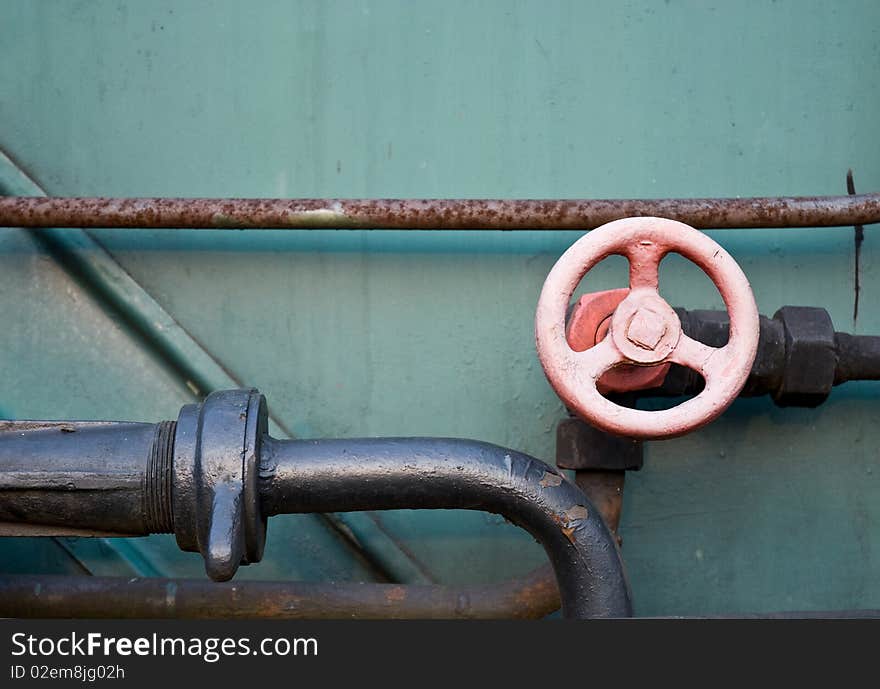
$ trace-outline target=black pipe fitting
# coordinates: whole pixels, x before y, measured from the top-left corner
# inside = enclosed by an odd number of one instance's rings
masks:
[[[852,335],[835,331],[827,310],[817,307],[783,306],[770,318],[760,315],[760,334],[757,354],[741,396],[770,395],[778,406],[816,407],[827,399],[833,386],[852,380],[880,380],[880,337]],[[726,311],[676,309],[685,334],[705,344],[715,347],[725,346],[728,339],[729,320]],[[673,365],[660,387],[631,393],[636,397],[677,396],[700,393],[704,381],[698,374],[684,367]]]
[[[639,471],[644,465],[644,444],[642,440],[607,433],[574,416],[558,421],[556,437],[556,465],[560,468],[578,471],[586,470],[597,471]],[[618,405],[633,406],[636,400],[636,393],[611,393],[608,397]]]
[[[177,421],[154,424],[99,422],[5,422],[0,427],[0,529],[4,535],[138,535],[173,531],[182,550],[201,552],[209,577],[219,581],[231,579],[239,565],[260,561],[265,541],[267,516],[284,513],[403,509],[476,509],[497,513],[531,533],[544,547],[554,567],[565,617],[631,616],[631,595],[620,552],[598,512],[580,490],[554,468],[519,452],[476,441],[444,439],[276,440],[267,435],[267,402],[255,389],[214,392],[201,404],[183,406]]]
[[[816,407],[826,400],[833,386],[854,380],[880,380],[880,337],[855,335],[835,331],[827,310],[817,307],[783,306],[771,318],[760,316],[759,344],[751,372],[740,394],[744,397],[770,395],[778,406]],[[635,439],[615,436],[596,428],[579,418],[571,416],[559,421],[557,427],[556,462],[558,467],[580,471],[620,471],[639,470],[643,465],[643,443]],[[681,396],[699,394],[705,383],[699,374],[684,366],[672,365],[661,386],[650,389],[610,394],[609,399],[624,406],[634,407],[640,398]],[[726,311],[708,310],[689,310],[676,308],[684,334],[710,346],[721,347],[727,343],[729,335],[729,317]]]
[[[200,552],[204,558],[208,577],[223,582],[233,577],[239,565],[261,560],[266,536],[266,518],[260,505],[259,484],[261,446],[266,435],[268,414],[265,398],[255,390],[230,390],[211,393],[203,403],[184,406],[178,418],[174,446],[173,477],[173,531],[181,550]]]
[[[782,324],[785,356],[781,380],[773,395],[774,400],[778,406],[816,407],[827,399],[833,386],[838,357],[835,348],[835,332],[830,316],[824,308],[784,306],[775,313],[774,320]]]

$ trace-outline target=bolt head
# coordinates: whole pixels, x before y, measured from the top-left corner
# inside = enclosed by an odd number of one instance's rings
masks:
[[[626,336],[631,343],[643,349],[651,351],[658,345],[666,333],[667,328],[664,318],[651,309],[642,307],[634,314],[627,327]]]

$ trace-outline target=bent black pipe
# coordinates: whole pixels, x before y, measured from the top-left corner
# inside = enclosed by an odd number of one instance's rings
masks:
[[[555,571],[565,617],[631,616],[631,595],[619,551],[599,514],[582,493],[560,473],[528,455],[482,442],[450,439],[384,439],[289,441],[270,441],[264,444],[260,481],[260,493],[265,514],[398,509],[476,509],[497,513],[531,533],[544,547]]]
[[[631,594],[619,551],[601,517],[582,492],[555,469],[521,453],[480,442],[461,440],[423,439],[283,441],[271,438],[266,431],[267,410],[264,397],[252,389],[211,393],[202,405],[185,405],[175,423],[146,424],[78,422],[4,422],[0,428],[0,535],[59,535],[85,530],[85,535],[141,535],[173,531],[181,548],[202,553],[209,576],[217,581],[232,578],[238,566],[261,559],[268,516],[285,513],[395,509],[477,509],[496,512],[530,532],[542,543],[553,565],[565,617],[631,616]]]

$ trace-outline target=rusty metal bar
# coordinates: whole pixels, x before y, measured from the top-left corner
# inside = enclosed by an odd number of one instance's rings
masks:
[[[880,222],[880,193],[842,196],[678,199],[556,200],[417,199],[250,199],[0,197],[0,226],[7,227],[283,229],[540,230],[587,230],[623,217],[656,216],[679,220],[700,229],[856,226]]]
[[[0,617],[76,618],[202,618],[324,619],[536,619],[544,617],[559,608],[559,595],[551,567],[545,566],[522,578],[496,584],[449,587],[437,585],[418,585],[275,582],[253,581],[220,584],[204,580],[184,579],[67,576],[61,575],[0,575]]]
[[[513,590],[508,584],[448,588],[440,586],[403,586],[387,584],[335,584],[250,581],[236,584],[215,584],[199,580],[113,577],[84,577],[57,575],[0,575],[0,616],[21,618],[210,619],[538,619],[553,611],[541,606],[542,589],[546,584],[535,571],[534,594],[529,589]],[[880,610],[854,610],[782,612],[728,615],[723,617],[788,619],[879,618]]]

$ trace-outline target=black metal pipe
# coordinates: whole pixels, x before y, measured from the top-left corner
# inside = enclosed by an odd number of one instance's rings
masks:
[[[785,306],[778,310],[772,319],[761,315],[758,351],[748,379],[740,395],[745,397],[770,395],[779,406],[815,407],[826,399],[833,386],[856,380],[880,380],[880,337],[835,332],[830,316],[823,308]],[[728,314],[724,311],[712,311],[676,309],[685,334],[711,347],[723,347],[728,339]],[[660,387],[633,392],[634,398],[690,395],[699,393],[703,387],[702,377],[691,369],[673,365]]]
[[[0,523],[73,529],[83,532],[112,532],[122,535],[144,535],[172,530],[170,509],[171,489],[171,451],[175,422],[155,424],[119,422],[42,422],[14,421],[0,423]]]
[[[461,199],[275,199],[6,197],[0,199],[0,227],[287,229],[548,230],[587,230],[623,217],[656,216],[680,221],[701,229],[847,226],[880,222],[880,193],[846,196],[674,199],[560,199],[538,200]]]
[[[835,347],[837,355],[837,363],[834,382],[835,385],[854,380],[880,380],[880,337],[876,336],[854,335],[838,332],[835,335]]]
[[[259,488],[264,515],[298,512],[332,512],[393,509],[477,509],[498,513],[529,532],[543,545],[554,568],[565,617],[631,616],[631,594],[619,550],[598,512],[588,502],[585,495],[554,469],[524,454],[482,442],[450,439],[384,439],[280,441],[267,438],[263,444]]]

